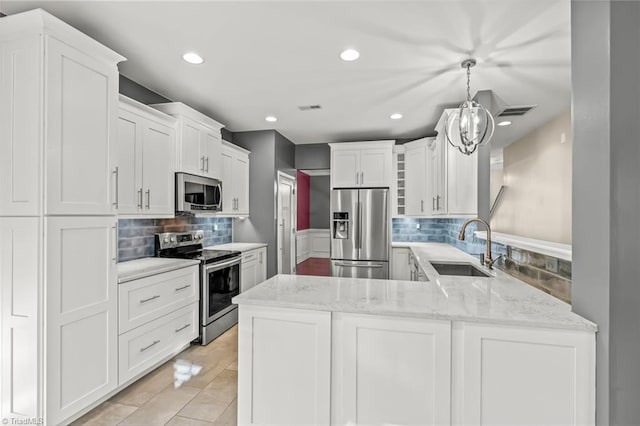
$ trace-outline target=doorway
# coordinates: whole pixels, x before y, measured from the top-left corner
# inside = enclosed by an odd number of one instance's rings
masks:
[[[296,210],[297,206],[295,190],[296,184],[295,178],[285,173],[278,171],[277,176],[277,235],[278,257],[278,274],[296,274]]]

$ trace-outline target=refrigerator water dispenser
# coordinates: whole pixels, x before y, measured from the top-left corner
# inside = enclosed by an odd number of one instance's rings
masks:
[[[334,212],[333,215],[333,234],[332,232],[333,239],[349,239],[349,212]]]

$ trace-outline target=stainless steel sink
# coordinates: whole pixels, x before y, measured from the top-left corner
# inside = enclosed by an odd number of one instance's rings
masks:
[[[465,276],[486,277],[493,277],[470,263],[454,263],[434,262],[430,262],[436,271],[441,275]]]

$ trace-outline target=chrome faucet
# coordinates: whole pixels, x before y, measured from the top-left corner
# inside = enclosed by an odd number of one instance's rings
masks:
[[[470,218],[465,221],[462,226],[458,236],[458,240],[464,240],[466,228],[469,224],[473,222],[477,222],[482,224],[486,227],[487,231],[486,248],[486,255],[481,257],[481,262],[490,269],[493,269],[493,265],[501,256],[501,255],[494,259],[492,258],[491,245],[491,230],[489,224],[485,221],[479,218]]]

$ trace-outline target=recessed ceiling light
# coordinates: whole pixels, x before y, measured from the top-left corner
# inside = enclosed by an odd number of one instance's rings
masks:
[[[265,121],[270,122],[276,122],[277,120],[278,119],[274,116],[267,116],[266,118],[265,116]]]
[[[500,122],[496,125],[501,126],[507,126],[511,124],[511,121],[507,120],[505,120]]]
[[[397,120],[402,118],[403,116],[402,114],[398,113],[394,113],[390,115],[390,118],[394,120]]]
[[[188,52],[183,55],[183,59],[187,62],[193,64],[202,64],[204,61],[202,57],[196,53],[194,52]]]
[[[340,54],[340,58],[345,61],[353,61],[359,58],[360,55],[358,51],[354,49],[346,49]]]

